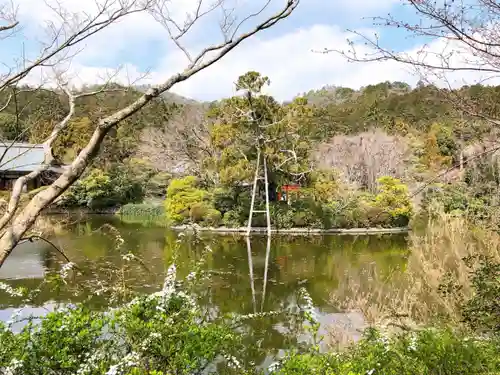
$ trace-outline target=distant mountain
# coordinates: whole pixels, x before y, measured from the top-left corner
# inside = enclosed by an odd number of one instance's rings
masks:
[[[202,104],[202,102],[189,98],[170,92],[167,91],[160,95],[163,97],[163,98],[172,103],[179,104],[189,104],[193,105],[198,104]],[[143,92],[147,91],[151,86],[152,85],[139,85],[135,87],[138,91]]]
[[[308,103],[320,106],[329,105],[340,105],[348,101],[353,100],[363,95],[365,96],[388,97],[393,94],[399,95],[403,95],[411,92],[411,87],[407,84],[403,82],[390,82],[386,81],[375,85],[369,85],[358,90],[350,88],[331,85],[326,85],[318,90],[311,90],[307,93],[303,93],[302,96],[308,99]]]

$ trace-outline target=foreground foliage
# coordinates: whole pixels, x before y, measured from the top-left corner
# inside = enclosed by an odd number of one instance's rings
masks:
[[[471,374],[488,374],[500,371],[500,340],[496,339],[477,339],[458,334],[448,330],[426,330],[415,332],[408,332],[392,336],[386,336],[375,330],[368,330],[360,342],[341,353],[326,353],[322,354],[315,352],[302,354],[294,353],[287,356],[279,363],[274,373],[281,375],[316,374],[337,375],[363,375],[367,374],[400,375],[423,375],[438,374],[442,375]]]
[[[6,374],[125,374],[132,375],[217,373],[240,374],[261,374],[264,370],[245,360],[245,352],[249,350],[244,341],[244,331],[234,330],[245,319],[255,319],[259,316],[207,321],[191,296],[183,292],[172,278],[176,268],[171,267],[162,292],[138,297],[129,303],[105,312],[91,311],[82,305],[63,308],[48,314],[36,323],[31,321],[17,333],[13,333],[11,323],[0,325],[0,370]],[[493,337],[476,338],[446,329],[428,329],[389,335],[369,328],[361,341],[339,352],[320,353],[316,345],[291,348],[286,355],[273,364],[269,370],[274,374],[286,375],[305,374],[360,375],[368,374],[407,375],[442,374],[486,374],[500,371],[500,339]],[[305,317],[313,323],[312,315],[305,310]],[[314,323],[312,329],[317,329]]]
[[[68,306],[49,313],[38,322],[29,321],[18,334],[12,331],[12,322],[0,326],[0,367],[2,373],[17,374],[44,374],[48,373],[67,374],[192,374],[206,369],[214,373],[217,361],[232,362],[235,355],[242,351],[241,334],[233,330],[233,325],[239,323],[236,317],[215,318],[211,319],[205,316],[192,296],[185,292],[188,287],[175,280],[176,275],[175,266],[170,266],[162,291],[151,295],[138,296],[130,302],[107,311],[91,311],[84,305]]]

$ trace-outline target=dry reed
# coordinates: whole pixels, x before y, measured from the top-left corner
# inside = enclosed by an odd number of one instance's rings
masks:
[[[357,311],[362,313],[369,325],[380,327],[392,327],[409,328],[438,321],[457,326],[461,324],[460,304],[473,295],[469,278],[471,270],[463,259],[471,255],[486,255],[500,260],[500,237],[497,233],[473,227],[462,217],[446,214],[435,207],[428,220],[425,230],[410,233],[408,260],[404,269],[395,269],[389,277],[382,277],[377,269],[377,264],[373,264],[365,274],[355,270],[344,270],[343,274],[339,275],[341,287],[332,294],[332,303],[346,311]],[[346,340],[336,327],[332,327],[330,341],[338,343]]]

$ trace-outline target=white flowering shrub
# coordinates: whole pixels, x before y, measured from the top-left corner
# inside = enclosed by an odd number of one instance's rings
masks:
[[[13,333],[6,324],[0,324],[0,372],[14,375],[49,374],[107,374],[111,375],[128,374],[133,370],[137,374],[149,374],[149,368],[167,374],[190,374],[206,367],[220,358],[229,358],[232,366],[238,362],[237,356],[240,349],[238,335],[222,320],[204,321],[194,298],[182,289],[183,285],[177,281],[175,265],[171,265],[168,271],[163,288],[160,292],[150,295],[139,296],[123,306],[105,311],[91,311],[82,305],[71,308],[63,308],[46,315],[39,324],[30,322],[18,333]]]
[[[246,356],[251,345],[253,350],[259,350],[256,343],[252,345],[251,325],[258,319],[273,318],[286,313],[282,311],[264,312],[245,315],[227,314],[223,316],[207,316],[197,302],[196,295],[190,292],[198,287],[201,281],[205,282],[210,275],[202,271],[202,262],[197,262],[192,268],[192,272],[183,280],[177,280],[175,263],[169,267],[161,291],[151,294],[137,296],[130,301],[103,311],[93,311],[84,304],[63,307],[49,313],[38,322],[29,321],[17,334],[12,331],[12,324],[16,323],[17,315],[7,324],[0,324],[0,374],[19,375],[57,374],[86,375],[102,374],[111,375],[152,375],[212,373],[245,374],[256,373],[255,364],[250,362]],[[67,263],[58,274],[59,287],[75,265]],[[3,289],[14,295],[18,293],[7,285],[2,285]],[[293,314],[299,322],[305,312],[301,310],[300,314]],[[312,301],[308,301],[306,309],[310,309]],[[210,254],[210,248],[205,248],[205,254]],[[295,337],[298,332],[292,332],[289,337]]]

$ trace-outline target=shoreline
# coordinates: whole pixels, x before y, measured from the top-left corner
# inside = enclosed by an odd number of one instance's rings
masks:
[[[270,233],[279,234],[313,234],[317,235],[328,234],[356,235],[363,234],[391,234],[408,233],[411,229],[408,227],[398,227],[394,228],[351,228],[347,229],[333,228],[329,229],[307,228],[284,228],[282,229],[272,228]],[[168,228],[177,231],[192,231],[209,232],[227,234],[240,234],[244,235],[247,231],[246,227],[231,228],[223,227],[213,228],[215,227],[205,227],[189,225],[183,225],[181,226],[172,226]],[[266,234],[268,228],[262,227],[253,227],[250,233],[259,234]]]
[[[411,227],[379,228],[332,228],[328,229],[312,228],[302,228],[272,228],[270,233],[277,234],[302,235],[322,235],[326,234],[349,235],[403,234],[411,231]],[[194,224],[187,225],[165,226],[165,228],[177,231],[196,231],[209,233],[234,234],[245,235],[247,231],[247,227],[238,227],[234,228],[226,227],[204,227]],[[67,215],[88,216],[114,216],[121,219],[119,213],[117,216],[117,208],[98,210],[80,209],[59,209],[45,210],[44,213],[47,216]],[[265,227],[252,227],[251,234],[267,234],[267,228]]]

